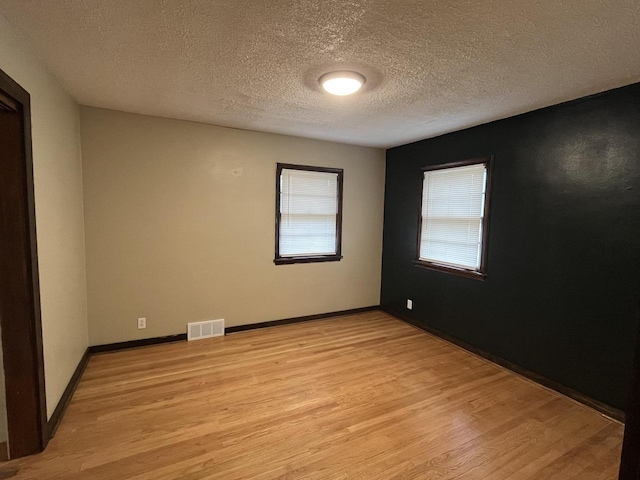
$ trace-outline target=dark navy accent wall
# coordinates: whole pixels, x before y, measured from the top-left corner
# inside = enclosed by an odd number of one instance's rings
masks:
[[[388,150],[387,156],[381,305],[619,409],[625,409],[631,379],[640,281],[640,83],[605,93]],[[453,162],[486,155],[494,155],[487,267],[487,279],[483,282],[415,266],[422,166]],[[405,309],[407,298],[413,299],[413,311]]]

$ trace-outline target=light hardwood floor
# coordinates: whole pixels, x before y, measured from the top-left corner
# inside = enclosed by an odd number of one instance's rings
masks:
[[[623,427],[598,413],[380,312],[369,313],[239,333],[216,339],[171,344],[93,356],[56,436],[43,454],[1,465],[0,478],[45,479],[226,479],[456,479],[614,480],[617,476]]]

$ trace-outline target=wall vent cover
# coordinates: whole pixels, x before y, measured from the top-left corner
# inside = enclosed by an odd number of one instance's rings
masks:
[[[187,337],[188,341],[196,340],[220,336],[223,336],[225,331],[224,323],[224,319],[219,319],[215,320],[211,320],[199,322],[187,323]]]

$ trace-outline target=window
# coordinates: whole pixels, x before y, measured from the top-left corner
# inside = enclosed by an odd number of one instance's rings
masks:
[[[341,260],[341,234],[343,170],[339,169],[283,164],[278,163],[276,178],[276,246],[274,264],[284,264],[335,261]]]
[[[419,266],[463,275],[482,280],[486,275],[486,248],[488,228],[488,215],[490,176],[490,158],[480,158],[458,163],[423,168],[422,202],[418,246],[418,259],[415,263]]]

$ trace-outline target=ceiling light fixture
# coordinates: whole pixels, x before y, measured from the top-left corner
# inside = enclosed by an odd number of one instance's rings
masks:
[[[351,95],[359,90],[366,81],[364,76],[356,72],[350,71],[337,71],[324,74],[320,77],[319,81],[325,91],[331,94],[341,96]]]

